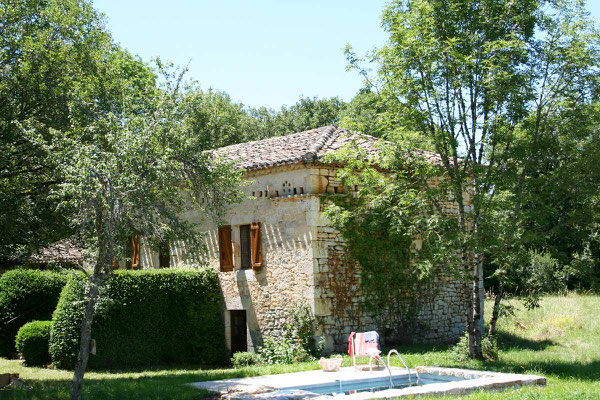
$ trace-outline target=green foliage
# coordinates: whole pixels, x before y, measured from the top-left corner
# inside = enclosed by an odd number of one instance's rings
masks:
[[[598,266],[600,259],[593,256],[589,245],[584,247],[582,251],[574,253],[572,256],[571,264],[563,268],[564,279],[571,283],[570,287],[585,288],[596,290],[600,289],[600,272]]]
[[[257,353],[251,352],[236,352],[231,359],[232,365],[233,363],[234,368],[240,368],[249,366],[262,364],[263,362],[261,355]]]
[[[62,273],[45,271],[16,269],[6,272],[0,276],[0,355],[7,357],[14,353],[15,345],[15,337],[20,327],[29,321],[50,319],[58,301],[61,291],[67,280],[67,276]]]
[[[50,363],[49,344],[52,325],[52,321],[31,321],[21,327],[18,332],[15,342],[17,352],[23,355],[25,365],[34,366],[42,366]]]
[[[0,257],[18,257],[70,235],[67,216],[60,208],[60,199],[52,195],[53,188],[65,179],[60,165],[45,145],[53,141],[54,131],[72,131],[75,125],[84,126],[99,117],[92,104],[104,113],[115,112],[120,108],[123,91],[140,89],[149,80],[153,83],[153,75],[136,64],[137,60],[112,43],[101,16],[93,9],[90,1],[64,0],[2,2],[0,9],[0,25],[3,29],[0,39],[0,66],[0,153],[4,155],[0,160],[0,201],[3,211],[0,215]],[[128,88],[114,84],[126,80],[132,85]]]
[[[530,261],[529,266],[525,268],[524,273],[528,273],[529,279],[525,282],[526,284],[527,291],[533,291],[543,293],[551,293],[566,289],[565,283],[560,273],[558,261],[552,257],[549,253],[532,250],[530,253]]]
[[[289,325],[284,328],[282,335],[274,336],[266,335],[264,339],[263,346],[260,346],[258,351],[265,363],[270,364],[290,364],[310,360],[312,358],[304,348],[299,340],[293,334],[290,326]]]
[[[318,342],[315,338],[315,332],[317,327],[317,323],[309,305],[300,303],[290,310],[291,318],[291,327],[294,338],[295,336],[299,341],[301,346],[307,353],[314,357],[318,357],[322,354],[324,343],[322,342]]]
[[[305,97],[301,97],[300,100],[290,107],[284,106],[277,111],[263,107],[256,109],[252,109],[248,110],[249,115],[256,121],[255,129],[257,138],[264,138],[308,130],[327,125],[338,124],[340,116],[347,104],[337,98],[323,99]]]
[[[323,341],[316,342],[315,337],[316,321],[309,306],[305,304],[297,304],[290,309],[291,324],[287,324],[283,328],[282,334],[276,336],[266,335],[263,346],[259,347],[259,353],[266,364],[286,364],[306,361],[314,359],[322,354],[324,345]]]
[[[458,343],[451,347],[450,352],[450,357],[457,362],[464,363],[469,360],[469,350],[468,345],[469,341],[467,332],[458,342]],[[499,353],[497,338],[489,335],[482,338],[482,350],[484,358],[490,361],[498,361]]]
[[[191,132],[198,137],[202,147],[206,149],[216,148],[260,139],[264,134],[257,130],[258,121],[250,116],[242,104],[233,102],[227,93],[213,90],[203,91],[197,87],[186,94],[186,121]]]
[[[92,336],[97,342],[97,355],[90,357],[90,368],[120,368],[158,365],[167,363],[212,365],[225,363],[224,330],[220,314],[220,295],[217,274],[212,270],[178,270],[122,271],[109,275],[103,283],[92,326]],[[79,338],[86,291],[88,287],[87,281],[80,275],[69,281],[63,292],[53,317],[54,324],[50,344],[50,352],[53,362],[61,368],[73,368],[79,349]]]

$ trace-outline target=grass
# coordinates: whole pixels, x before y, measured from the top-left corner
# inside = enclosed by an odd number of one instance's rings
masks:
[[[410,365],[434,365],[542,375],[548,377],[548,385],[544,387],[527,387],[496,392],[476,392],[459,398],[472,400],[505,399],[511,400],[556,399],[600,399],[600,296],[570,294],[566,296],[553,296],[544,298],[539,308],[529,311],[515,303],[516,313],[514,317],[507,317],[499,322],[500,356],[496,362],[471,361],[457,364],[451,357],[447,346],[404,346],[397,348]],[[259,366],[240,369],[225,369],[169,368],[138,371],[88,372],[85,377],[83,399],[200,399],[208,397],[210,393],[184,385],[190,382],[299,371],[319,368],[315,362],[283,366]],[[24,367],[19,360],[0,359],[0,372],[18,373],[25,379],[27,388],[0,390],[0,399],[68,399],[72,373],[68,371]],[[346,357],[343,365],[350,365],[350,359]],[[436,399],[457,399],[457,397],[440,397]],[[517,327],[517,321],[527,329]]]

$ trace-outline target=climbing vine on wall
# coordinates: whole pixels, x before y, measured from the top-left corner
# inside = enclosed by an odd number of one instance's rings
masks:
[[[456,225],[456,219],[438,211],[441,205],[435,201],[446,190],[439,175],[439,169],[430,162],[415,155],[407,158],[405,153],[392,153],[381,150],[386,158],[370,159],[356,147],[349,147],[336,154],[332,159],[343,165],[337,173],[344,186],[355,189],[349,196],[331,196],[323,199],[324,213],[343,237],[346,248],[346,255],[343,260],[332,259],[334,263],[346,262],[345,270],[353,267],[360,269],[361,306],[375,321],[378,327],[396,336],[407,329],[418,306],[432,297],[435,291],[435,282],[442,272],[447,275],[457,271],[459,263],[457,250],[460,246]],[[342,295],[337,311],[341,312],[347,309]],[[346,278],[352,274],[340,274]]]

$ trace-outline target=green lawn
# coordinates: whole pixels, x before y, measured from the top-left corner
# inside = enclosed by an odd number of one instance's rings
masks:
[[[544,298],[539,309],[527,311],[519,307],[515,316],[501,321],[499,327],[501,346],[500,360],[493,362],[471,362],[459,365],[450,358],[447,347],[411,346],[398,348],[410,365],[434,365],[494,370],[504,372],[539,374],[548,377],[548,386],[542,387],[512,389],[501,392],[479,392],[459,398],[472,400],[493,399],[600,399],[600,296],[571,295]],[[316,362],[289,366],[265,366],[235,370],[231,369],[206,370],[198,369],[160,369],[137,372],[91,372],[86,375],[84,387],[84,399],[198,399],[207,397],[208,393],[188,387],[184,384],[189,382],[276,373],[290,372],[317,368]],[[67,399],[72,372],[66,371],[23,367],[19,361],[0,359],[0,372],[15,372],[21,375],[32,389],[16,389],[0,390],[0,399]],[[525,330],[515,326],[515,320],[526,326]],[[345,365],[349,365],[350,359],[345,359]]]

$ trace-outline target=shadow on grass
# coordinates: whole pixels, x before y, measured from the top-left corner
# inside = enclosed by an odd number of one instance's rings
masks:
[[[207,380],[225,379],[243,376],[244,374],[234,370],[229,371],[225,370],[212,371],[184,372],[178,369],[156,371],[156,375],[146,369],[144,376],[134,372],[128,373],[116,373],[112,376],[108,373],[97,374],[88,373],[84,379],[82,398],[89,400],[151,399],[149,400],[170,399],[196,400],[214,397],[212,392],[186,385],[189,383]],[[69,398],[71,379],[36,379],[26,379],[24,387],[0,390],[0,399],[56,400]]]
[[[213,393],[187,385],[189,383],[204,381],[238,378],[282,372],[290,366],[268,366],[233,369],[200,369],[196,367],[185,366],[172,367],[141,368],[116,371],[92,371],[85,374],[82,397],[86,400],[148,399],[152,400],[167,399],[197,400],[215,397]],[[71,379],[41,379],[31,378],[25,380],[25,387],[21,388],[0,390],[0,399],[9,399],[20,400],[24,399],[41,400],[67,399],[69,396]],[[309,370],[310,364],[299,366]]]
[[[574,362],[570,363],[562,361],[550,361],[536,360],[527,362],[509,362],[501,361],[486,363],[491,369],[499,372],[520,373],[532,373],[544,375],[553,375],[565,379],[573,378],[583,380],[592,381],[596,381],[600,380],[600,361],[593,361],[589,363]]]
[[[529,350],[540,351],[544,350],[548,347],[556,344],[554,341],[548,340],[537,341],[521,337],[505,332],[499,331],[497,335],[498,344],[500,349],[505,351],[514,349],[525,350]]]

